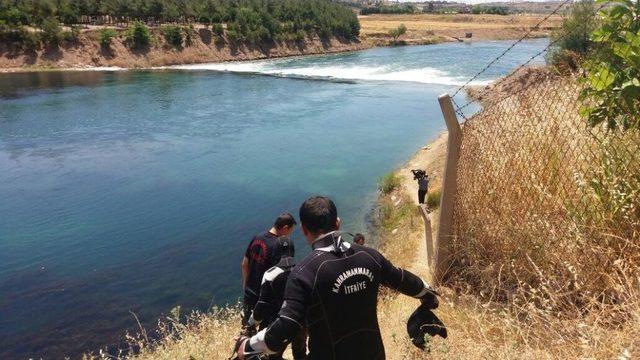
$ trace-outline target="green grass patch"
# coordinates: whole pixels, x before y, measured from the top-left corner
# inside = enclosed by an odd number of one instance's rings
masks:
[[[429,209],[436,209],[440,206],[441,191],[439,190],[431,192],[427,195],[426,203]]]
[[[384,194],[388,194],[392,192],[401,186],[401,178],[394,172],[390,172],[379,179],[378,184],[378,189]]]

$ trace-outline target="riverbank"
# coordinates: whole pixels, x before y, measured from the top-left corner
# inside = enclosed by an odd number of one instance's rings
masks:
[[[216,36],[210,29],[197,25],[189,46],[175,47],[166,43],[159,29],[152,29],[152,42],[147,49],[132,49],[124,43],[124,28],[117,28],[118,36],[114,37],[110,46],[106,48],[100,45],[99,28],[93,27],[81,30],[76,39],[62,41],[60,46],[46,47],[28,51],[12,49],[0,43],[0,72],[16,72],[58,70],[76,70],[96,68],[118,68],[129,69],[188,64],[254,60],[306,55],[316,55],[357,51],[379,46],[395,45],[389,31],[405,23],[408,32],[399,38],[399,45],[421,45],[460,41],[468,34],[472,35],[471,40],[500,40],[517,39],[528,33],[530,38],[546,37],[561,24],[561,18],[551,17],[542,28],[534,26],[542,19],[539,15],[511,16],[459,14],[443,15],[421,14],[417,15],[380,15],[360,16],[361,31],[359,40],[308,38],[302,41],[265,42],[256,44],[248,43],[234,43],[225,36]]]
[[[352,41],[335,38],[324,40],[314,38],[298,41],[253,44],[245,43],[234,44],[224,36],[215,36],[209,29],[199,28],[190,45],[178,48],[167,45],[157,29],[153,31],[153,43],[146,49],[131,49],[126,43],[122,33],[112,39],[111,45],[107,48],[100,45],[98,30],[83,31],[75,41],[63,41],[59,47],[44,47],[33,51],[11,50],[0,44],[0,72],[44,71],[49,70],[76,70],[96,68],[113,68],[132,69],[187,64],[252,60],[307,55],[338,53],[365,49],[367,46],[359,41]]]

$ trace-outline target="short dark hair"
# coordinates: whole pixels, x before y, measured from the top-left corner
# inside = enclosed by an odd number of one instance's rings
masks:
[[[274,223],[274,227],[277,229],[281,229],[286,226],[292,227],[293,226],[297,224],[292,214],[288,213],[289,212],[284,212],[276,219]]]
[[[355,243],[359,243],[357,242],[362,241],[364,244],[365,238],[365,236],[364,235],[360,233],[356,233],[353,237],[353,242]]]
[[[333,201],[327,197],[321,196],[315,196],[308,199],[301,205],[299,213],[301,223],[309,231],[314,234],[326,233],[336,230],[336,223],[338,218],[337,213],[337,209]]]

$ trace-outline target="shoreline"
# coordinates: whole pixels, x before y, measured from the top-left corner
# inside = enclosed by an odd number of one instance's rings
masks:
[[[315,51],[316,49],[306,53],[295,52],[270,55],[242,56],[217,59],[204,59],[187,62],[176,61],[158,65],[138,66],[138,63],[134,63],[133,66],[117,66],[103,65],[93,66],[86,64],[79,64],[72,66],[59,66],[48,64],[34,65],[30,65],[18,67],[2,67],[2,63],[0,60],[0,74],[32,73],[41,72],[71,72],[94,71],[130,71],[165,70],[177,66],[184,66],[206,64],[220,64],[238,62],[242,63],[255,61],[296,58],[303,58],[328,55],[353,53],[361,51],[379,48],[384,48],[422,46],[461,42],[467,43],[480,42],[516,40],[514,39],[479,39],[472,41],[460,41],[454,38],[439,37],[438,39],[419,40],[413,39],[404,40],[396,44],[367,41],[362,41],[346,43],[340,43],[346,47],[327,48],[320,51]],[[544,38],[544,36],[530,37],[526,40],[532,40]],[[176,54],[170,52],[167,54]]]
[[[7,44],[0,44],[0,73],[11,73],[53,71],[80,71],[104,68],[117,69],[145,69],[165,66],[262,60],[301,56],[345,53],[381,47],[428,45],[452,42],[465,42],[507,40],[515,40],[524,37],[531,39],[548,37],[552,30],[560,26],[562,18],[557,16],[548,19],[545,27],[538,26],[543,17],[535,14],[502,16],[496,15],[452,14],[446,15],[428,14],[394,15],[377,14],[359,16],[360,32],[358,39],[308,37],[299,41],[294,40],[277,42],[269,41],[250,43],[230,41],[227,35],[216,35],[208,28],[196,25],[194,35],[189,44],[176,47],[167,43],[159,27],[151,28],[152,44],[144,49],[132,49],[125,43],[124,28],[117,29],[118,34],[106,48],[100,45],[98,28],[86,28],[73,40],[62,41],[58,46],[39,46],[32,50],[22,50],[11,47]],[[394,41],[389,32],[401,25],[406,25],[406,33]]]
[[[306,53],[300,53],[282,54],[232,58],[216,59],[188,62],[178,62],[155,66],[97,66],[83,65],[63,67],[47,65],[31,65],[19,67],[0,67],[0,74],[26,73],[43,72],[71,72],[94,71],[117,71],[154,70],[169,69],[174,66],[208,64],[220,64],[238,62],[246,62],[290,58],[330,55],[356,52],[370,49],[380,47],[376,45],[372,46],[362,45],[362,41],[355,43],[351,43],[348,45],[361,45],[350,48],[329,49],[322,51],[314,51]]]

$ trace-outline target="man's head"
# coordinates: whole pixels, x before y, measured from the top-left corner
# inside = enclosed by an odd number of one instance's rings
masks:
[[[314,241],[320,235],[328,233],[339,229],[340,225],[340,221],[337,215],[337,210],[335,205],[332,200],[327,197],[319,196],[315,196],[308,199],[301,205],[299,214],[301,223],[302,230],[305,236],[310,243]]]
[[[360,233],[356,233],[353,238],[353,242],[359,245],[364,245],[365,241],[365,237],[364,235]]]
[[[284,236],[289,237],[293,231],[296,224],[297,224],[293,216],[289,212],[282,213],[275,221],[273,227],[275,230],[277,236]]]

